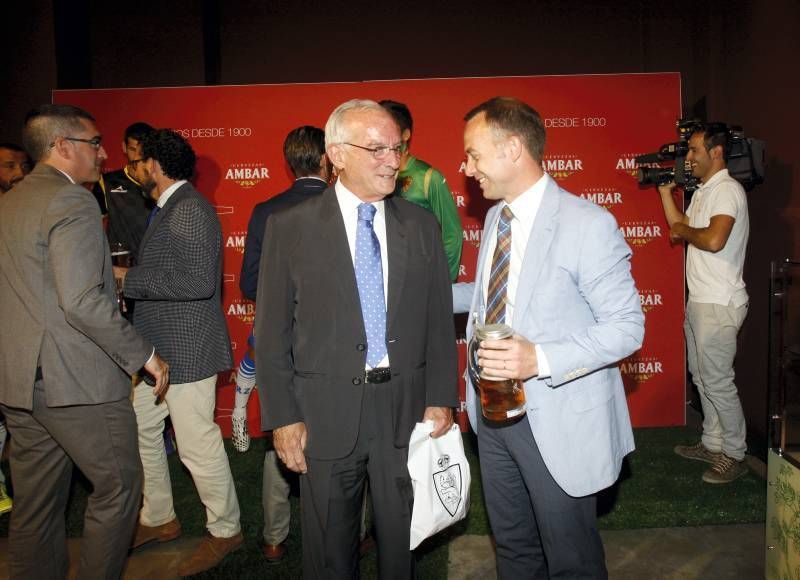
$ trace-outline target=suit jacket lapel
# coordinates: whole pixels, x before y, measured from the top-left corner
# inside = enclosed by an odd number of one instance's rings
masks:
[[[388,277],[387,300],[387,316],[386,323],[387,332],[392,328],[399,306],[407,271],[408,247],[405,228],[394,201],[392,198],[386,198],[384,202],[387,242]]]
[[[347,319],[360,321],[358,333],[365,333],[361,313],[361,308],[353,263],[344,223],[344,219],[336,197],[334,188],[330,187],[323,194],[323,201],[319,206],[320,210],[319,221],[321,225],[324,240],[329,242],[319,250],[328,254],[326,262],[333,265],[333,270],[341,297],[341,303],[345,311],[353,312],[354,316]]]
[[[558,196],[559,188],[553,181],[549,181],[545,189],[541,203],[536,215],[524,255],[514,303],[514,318],[518,320],[517,316],[523,314],[529,306],[532,294],[542,270],[542,267],[554,237],[559,203]]]
[[[163,219],[168,210],[181,198],[194,188],[187,182],[179,187],[170,197],[164,207],[156,213],[153,219],[147,227],[141,241],[139,253],[141,257],[143,250],[159,224]]]

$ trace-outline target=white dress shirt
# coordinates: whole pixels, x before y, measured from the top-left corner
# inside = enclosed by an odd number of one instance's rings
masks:
[[[509,204],[502,202],[500,211],[507,205],[514,216],[511,222],[511,244],[509,268],[507,287],[507,299],[505,313],[505,323],[513,328],[514,305],[516,301],[518,284],[526,249],[531,231],[542,200],[544,192],[551,178],[546,173],[535,183],[521,194]],[[484,298],[488,298],[488,290],[493,256],[497,241],[497,224],[485,242],[488,244],[483,267],[481,286]],[[549,365],[542,349],[537,343],[535,347],[539,371],[538,378],[545,378],[549,376]]]
[[[337,199],[343,218],[352,261],[355,268],[355,257],[356,235],[358,216],[358,207],[363,201],[352,192],[338,179],[335,184],[335,191]],[[371,203],[377,209],[373,219],[373,227],[379,243],[381,258],[384,292],[384,301],[387,305],[388,285],[388,262],[386,225],[384,200]],[[388,351],[376,367],[389,367]],[[373,367],[366,365],[367,370]],[[387,307],[387,323],[388,321],[388,305]]]

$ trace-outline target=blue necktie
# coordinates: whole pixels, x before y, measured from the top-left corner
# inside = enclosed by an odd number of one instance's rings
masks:
[[[146,223],[146,227],[150,227],[149,226],[155,217],[156,215],[160,210],[160,206],[156,204],[152,209],[147,218]]]
[[[358,206],[358,218],[356,234],[355,259],[355,271],[367,341],[367,363],[374,368],[386,355],[386,313],[384,297],[383,277],[380,245],[372,225],[376,210],[372,204],[363,203]]]
[[[507,288],[510,265],[511,235],[511,222],[513,218],[513,214],[507,205],[503,207],[497,229],[497,241],[493,256],[488,287],[485,324],[505,323],[506,306],[507,302]]]

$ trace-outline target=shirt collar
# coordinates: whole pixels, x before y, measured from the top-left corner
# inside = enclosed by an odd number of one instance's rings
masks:
[[[163,208],[173,193],[180,187],[188,181],[184,180],[180,180],[175,182],[171,185],[162,193],[157,202],[157,205],[161,208]]]
[[[337,179],[335,186],[335,192],[343,215],[346,219],[352,215],[357,215],[359,205],[364,202],[345,186],[340,179]],[[377,212],[376,216],[383,216],[384,212],[384,200],[371,203],[376,208]]]
[[[536,212],[539,206],[545,189],[548,184],[549,176],[545,174],[526,190],[510,203],[508,205],[514,216],[517,219],[522,223],[530,223],[535,217]]]
[[[726,167],[717,172],[706,182],[701,185],[699,189],[703,189],[707,188],[712,187],[718,182],[728,178],[729,173]]]

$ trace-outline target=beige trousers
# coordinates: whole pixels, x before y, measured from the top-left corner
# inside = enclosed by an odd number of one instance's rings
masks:
[[[143,382],[136,387],[134,393],[134,408],[137,418],[140,454],[144,471],[144,499],[139,521],[146,526],[159,526],[175,518],[171,484],[163,438],[164,420],[169,415],[173,425],[180,459],[190,472],[207,514],[207,529],[215,537],[230,537],[240,532],[240,511],[230,468],[219,427],[214,421],[216,375],[196,382],[170,385],[164,401],[157,405],[151,387]]]

